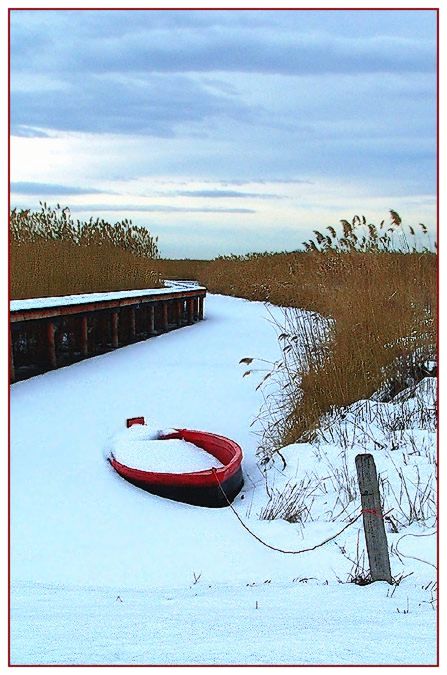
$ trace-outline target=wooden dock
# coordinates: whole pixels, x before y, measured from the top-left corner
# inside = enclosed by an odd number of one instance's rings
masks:
[[[59,297],[18,300],[10,301],[10,382],[21,380],[64,366],[197,322],[204,318],[204,304],[206,289],[190,282],[168,282],[165,288],[130,291],[122,291]]]

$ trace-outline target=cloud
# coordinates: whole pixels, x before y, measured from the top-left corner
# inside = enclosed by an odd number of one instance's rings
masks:
[[[230,31],[224,34],[210,34],[194,40],[194,36],[180,36],[173,45],[169,35],[160,36],[159,44],[144,42],[137,37],[116,40],[108,44],[96,45],[106,57],[99,60],[97,52],[83,53],[79,66],[89,72],[104,72],[119,67],[121,71],[170,72],[210,72],[214,71],[279,74],[293,75],[357,73],[418,72],[433,71],[435,64],[432,45],[423,40],[414,40],[388,36],[371,37],[360,40],[356,37],[319,34],[306,35],[291,31],[280,36],[274,36],[267,33],[255,34],[251,31]],[[166,40],[171,43],[168,50]]]
[[[150,73],[231,72],[269,73],[295,75],[327,73],[432,72],[435,66],[433,42],[422,35],[403,33],[399,29],[399,23],[418,22],[407,12],[395,13],[382,11],[382,30],[365,33],[365,26],[374,12],[353,12],[339,12],[337,20],[331,17],[329,24],[323,12],[291,11],[275,15],[271,12],[246,12],[242,20],[237,11],[222,12],[218,14],[194,12],[84,12],[41,12],[39,17],[13,13],[12,32],[12,56],[19,67],[27,69],[30,63],[39,69],[54,68],[56,63],[59,71],[83,73],[138,72]],[[426,11],[435,26],[435,12]],[[428,19],[419,14],[421,24],[427,24]],[[312,14],[320,19],[316,26]],[[82,49],[75,49],[75,45],[82,45]]]
[[[325,118],[350,122],[360,103],[362,122],[385,114],[379,107],[390,92],[386,115],[391,113],[395,100],[402,109],[407,100],[397,101],[398,96],[414,96],[414,77],[435,76],[435,12],[332,12],[316,11],[256,12],[93,11],[12,11],[11,46],[11,121],[13,135],[39,136],[52,130],[96,134],[126,134],[168,139],[179,137],[216,138],[220,128],[232,126],[236,137],[240,128],[263,128],[263,134],[282,132],[283,136],[310,136],[319,132],[318,126]],[[375,84],[370,101],[367,90],[373,80]]]
[[[266,178],[255,177],[257,178],[239,179],[231,179],[220,181],[223,186],[232,185],[239,186],[255,184],[263,185],[270,184],[306,184],[310,185],[314,182],[306,179],[290,178],[285,177],[281,178],[273,178],[264,179]],[[202,182],[216,182],[214,181],[209,181],[205,180]]]
[[[264,106],[249,96],[252,75],[273,76],[327,78],[338,76],[435,74],[435,13],[428,11],[420,13],[417,20],[410,12],[325,12],[319,11],[253,12],[223,11],[219,12],[129,11],[15,11],[11,13],[11,119],[13,134],[39,136],[47,130],[146,135],[169,139],[181,133],[213,134],[213,128],[203,129],[204,123],[224,119],[237,123],[284,127],[284,133],[296,130],[300,119],[271,114],[269,109],[275,101],[271,83],[264,90],[268,100]],[[312,133],[312,117],[303,124],[302,133]],[[378,15],[382,17],[381,31],[377,29]],[[368,21],[376,28],[368,34]],[[290,82],[291,92],[298,85]]]
[[[78,204],[70,206],[70,210],[76,212],[135,212],[158,213],[187,213],[240,214],[255,214],[256,210],[245,208],[223,208],[202,207],[198,208],[190,207],[180,207],[164,205],[143,205],[121,204],[91,204],[81,205]]]
[[[237,121],[253,121],[254,110],[242,101],[219,93],[213,93],[190,77],[182,75],[172,75],[165,77],[158,75],[149,75],[130,77],[111,73],[100,76],[88,74],[83,76],[75,75],[69,80],[68,90],[50,98],[47,91],[27,91],[22,89],[11,92],[11,114],[12,132],[17,135],[23,135],[31,129],[49,129],[106,134],[137,134],[169,138],[175,136],[179,125],[202,123],[207,120],[218,117],[228,118]]]
[[[179,196],[198,198],[204,198],[219,199],[223,198],[260,199],[282,199],[284,196],[267,193],[241,192],[234,190],[205,190],[177,191],[174,193]]]
[[[12,135],[20,137],[29,138],[48,138],[52,135],[45,130],[36,128],[31,126],[19,124],[17,125],[12,122],[12,127],[11,131]]]
[[[108,191],[105,191],[96,189],[70,186],[49,183],[29,182],[11,182],[11,192],[17,194],[36,195],[45,196],[49,195],[53,196],[62,195],[75,195],[98,194],[102,193],[113,194]]]

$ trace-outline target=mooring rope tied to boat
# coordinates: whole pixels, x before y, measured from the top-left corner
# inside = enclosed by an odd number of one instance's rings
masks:
[[[352,525],[365,513],[369,513],[372,511],[364,508],[338,532],[327,539],[311,547],[295,550],[286,550],[272,545],[261,538],[247,526],[237,512],[233,505],[228,498],[220,482],[215,468],[212,468],[212,472],[222,493],[225,500],[243,528],[260,543],[266,547],[272,550],[286,554],[300,554],[312,551],[325,545],[339,536]],[[384,519],[388,512],[380,517]],[[376,513],[372,514],[378,516],[380,515]]]

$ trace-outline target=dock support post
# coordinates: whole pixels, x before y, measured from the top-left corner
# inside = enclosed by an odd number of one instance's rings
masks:
[[[97,312],[93,312],[90,314],[91,318],[90,322],[91,326],[90,349],[90,356],[96,354],[97,348],[97,338],[99,329],[98,326],[98,316]]]
[[[154,304],[150,304],[149,307],[149,334],[152,335],[155,333],[155,309]]]
[[[179,328],[182,324],[183,304],[183,301],[176,301],[176,323]]]
[[[48,364],[50,368],[57,368],[57,360],[55,344],[55,326],[54,322],[50,320],[47,325],[47,352]]]
[[[88,356],[88,318],[85,314],[81,316],[81,355],[85,357]]]
[[[102,312],[101,329],[101,342],[104,350],[107,350],[109,347],[109,338],[111,338],[111,320],[107,312]]]
[[[194,298],[188,298],[187,303],[188,324],[192,324],[194,319]]]
[[[119,312],[116,311],[112,312],[112,347],[114,348],[118,348],[119,344],[118,329],[119,320],[118,313]]]
[[[134,306],[130,306],[129,311],[129,336],[130,340],[134,340],[136,336],[136,323],[135,312],[135,308]]]
[[[199,311],[198,309],[199,320],[203,320],[204,316],[204,298],[203,296],[199,296]]]
[[[163,301],[162,306],[162,315],[163,319],[162,320],[163,330],[166,331],[168,330],[168,303]]]
[[[11,383],[15,381],[14,355],[13,350],[13,337],[12,332],[10,329],[9,336],[9,350],[10,366],[10,370],[9,374],[10,380]]]
[[[109,324],[108,317],[106,311],[99,314],[97,330],[95,332],[95,352],[99,351],[98,350],[98,344],[101,345],[101,350],[106,350],[108,346],[109,332]]]

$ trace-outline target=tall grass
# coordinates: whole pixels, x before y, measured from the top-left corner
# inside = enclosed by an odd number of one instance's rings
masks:
[[[356,215],[351,222],[343,220],[339,229],[331,227],[324,233],[315,230],[313,239],[304,244],[305,252],[253,254],[218,258],[197,269],[199,280],[211,291],[312,311],[328,319],[331,327],[324,346],[320,330],[313,335],[300,313],[288,313],[282,338],[283,360],[275,370],[283,378],[280,398],[271,402],[270,418],[276,423],[266,429],[269,444],[279,447],[310,435],[323,415],[335,408],[341,408],[381,390],[384,397],[389,397],[423,374],[424,361],[434,358],[436,351],[437,284],[437,260],[424,225],[405,228],[398,214],[391,210],[390,220],[377,226]],[[254,345],[252,356],[259,356]]]
[[[154,268],[163,278],[177,280],[183,279],[194,280],[203,280],[207,278],[207,269],[213,263],[209,260],[187,259],[163,259],[161,258],[153,261]]]
[[[38,212],[13,210],[11,216],[11,297],[16,298],[160,286],[161,278],[196,278],[212,292],[270,302],[279,306],[308,310],[324,317],[329,330],[311,332],[301,313],[288,312],[282,338],[284,368],[274,367],[284,379],[280,399],[273,402],[273,417],[281,416],[282,422],[268,428],[268,443],[273,447],[293,442],[312,433],[322,416],[336,408],[341,408],[378,391],[389,397],[422,374],[425,360],[434,358],[436,350],[437,284],[437,260],[425,226],[405,227],[396,211],[390,211],[390,219],[376,226],[357,216],[350,221],[342,220],[340,228],[330,227],[324,232],[314,230],[314,237],[304,244],[304,250],[287,253],[254,253],[243,256],[225,256],[211,260],[160,260],[156,241],[145,228],[134,227],[128,220],[112,225],[101,220],[73,221],[68,209],[52,209],[44,203]],[[253,356],[261,356],[253,344]]]
[[[332,319],[329,348],[325,350],[323,359],[314,359],[300,375],[300,396],[291,401],[287,433],[284,442],[293,442],[316,427],[321,417],[331,409],[347,406],[359,399],[368,398],[379,390],[389,397],[417,378],[424,361],[434,358],[436,349],[436,294],[433,258],[426,254],[365,254],[351,253],[347,256],[332,253],[315,266],[313,278],[321,293],[321,299],[312,298],[312,309]],[[293,347],[293,325],[288,323],[289,334],[284,341],[284,348]],[[318,348],[310,335],[307,351]]]
[[[160,276],[154,264],[159,255],[157,241],[146,228],[134,226],[130,221],[125,220],[112,224],[100,219],[85,221],[74,221],[68,208],[52,208],[44,203],[38,211],[12,209],[10,216],[10,295],[12,299],[66,295],[80,293],[157,287],[161,285]]]

